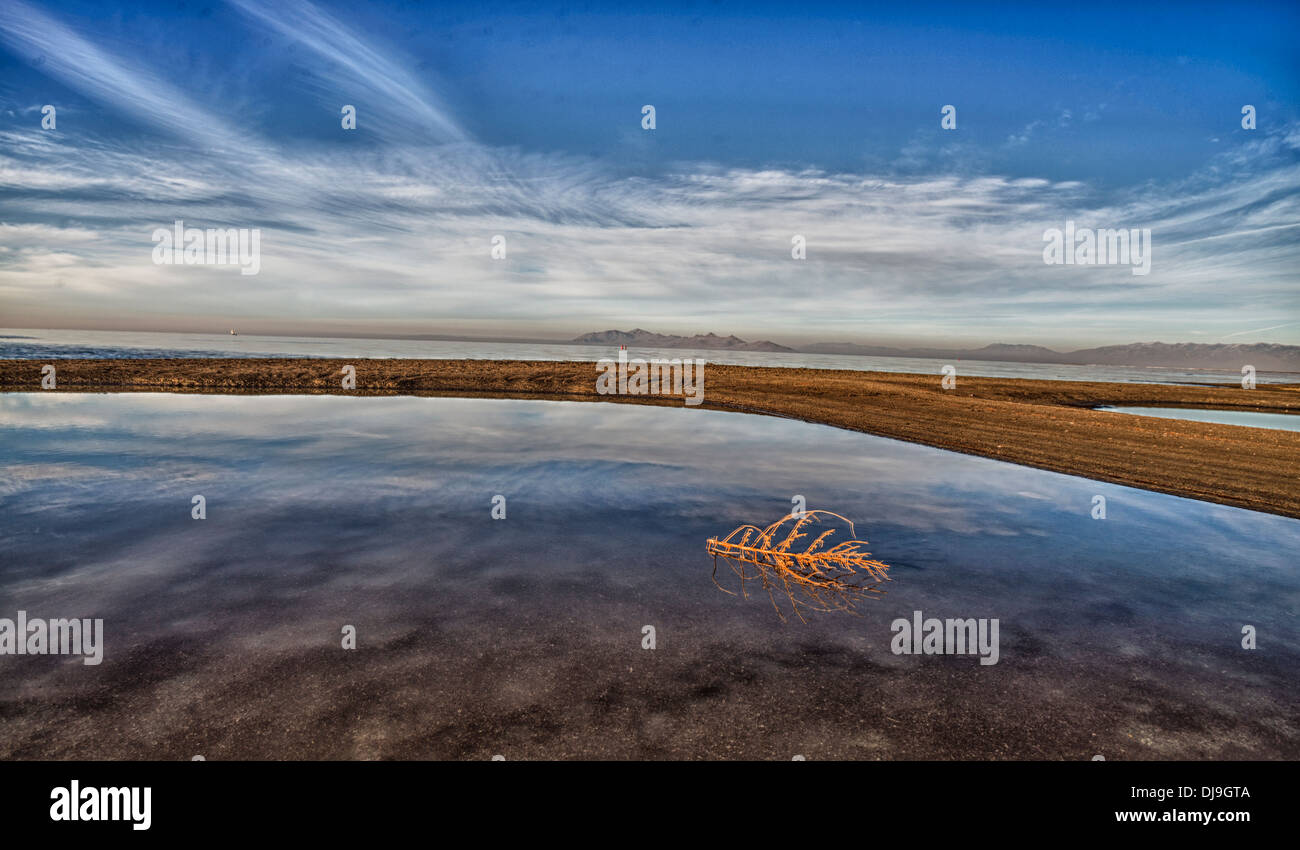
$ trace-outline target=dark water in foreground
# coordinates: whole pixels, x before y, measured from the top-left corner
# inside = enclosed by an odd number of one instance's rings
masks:
[[[99,667],[66,657],[0,656],[0,756],[7,758],[510,758],[1092,758],[1300,758],[1299,521],[1105,484],[794,421],[676,408],[529,401],[271,396],[0,394],[0,617],[103,617],[106,649]],[[704,541],[747,521],[764,525],[788,512],[793,494],[853,519],[874,556],[894,566],[888,594],[855,617],[834,613],[782,624],[765,597],[732,598],[713,587]],[[891,654],[891,620],[924,616],[1000,619],[1000,659]],[[359,649],[340,649],[342,625],[356,626]],[[490,519],[493,495],[507,497],[507,519]],[[1244,624],[1257,628],[1258,650],[1241,648]],[[206,497],[207,519],[190,519],[193,495]],[[1091,519],[1094,495],[1106,497],[1107,519]],[[655,626],[657,649],[642,649],[642,626]]]

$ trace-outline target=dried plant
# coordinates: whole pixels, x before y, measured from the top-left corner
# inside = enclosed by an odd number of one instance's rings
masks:
[[[888,580],[888,565],[870,558],[870,553],[864,550],[867,540],[849,539],[825,548],[837,531],[846,526],[849,538],[854,538],[854,524],[844,517],[828,511],[818,510],[789,515],[761,530],[753,525],[739,526],[724,539],[710,538],[705,549],[714,557],[713,582],[723,591],[736,596],[717,582],[718,557],[723,558],[740,579],[740,594],[747,599],[746,586],[751,581],[760,581],[782,621],[786,619],[776,600],[775,591],[784,590],[796,615],[803,622],[802,611],[844,611],[852,614],[860,600],[884,594],[876,585]],[[829,522],[833,519],[843,524],[822,531],[799,549],[795,545],[812,534],[809,526]]]

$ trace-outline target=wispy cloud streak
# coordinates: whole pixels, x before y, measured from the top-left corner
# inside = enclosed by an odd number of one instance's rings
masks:
[[[20,0],[0,6],[0,43],[88,97],[163,133],[155,141],[40,131],[35,122],[0,132],[0,307],[9,326],[127,321],[182,328],[254,317],[304,328],[361,323],[402,333],[433,329],[483,332],[576,331],[630,323],[679,333],[714,330],[800,341],[815,337],[1096,344],[1154,338],[1198,340],[1282,331],[1295,338],[1300,260],[1300,130],[1267,130],[1180,182],[1099,193],[1084,183],[981,173],[835,173],[812,169],[728,168],[713,162],[685,162],[666,172],[629,176],[605,159],[492,148],[472,141],[430,89],[387,52],[312,5],[236,0],[248,19],[306,43],[341,90],[353,85],[374,95],[367,113],[418,132],[374,133],[365,144],[275,144],[212,113],[182,82],[94,43]],[[177,217],[199,225],[262,227],[262,274],[242,278],[213,268],[154,266],[149,233]],[[1155,247],[1151,275],[1136,279],[1123,267],[1044,266],[1042,234],[1071,218],[1083,227],[1151,228]],[[508,238],[508,259],[492,260],[489,241],[497,233]],[[791,259],[791,237],[807,238],[807,260]]]
[[[340,92],[365,93],[372,107],[366,119],[379,129],[404,126],[413,122],[435,142],[464,142],[468,137],[436,95],[397,60],[387,58],[380,50],[363,41],[354,30],[306,0],[231,0],[232,4],[257,22],[269,26],[283,35],[307,46],[322,60],[324,70]],[[335,63],[347,72],[330,70]]]

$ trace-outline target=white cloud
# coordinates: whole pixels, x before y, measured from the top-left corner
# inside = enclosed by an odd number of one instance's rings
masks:
[[[240,0],[241,9],[341,63],[364,86],[392,94],[384,106],[438,130],[436,146],[391,133],[370,147],[283,149],[242,129],[237,134],[177,88],[17,2],[0,13],[0,36],[11,48],[46,51],[48,71],[85,94],[185,141],[141,149],[104,137],[56,141],[37,129],[0,131],[0,187],[9,195],[0,227],[0,293],[9,327],[57,316],[70,324],[94,320],[258,317],[307,326],[314,320],[390,322],[394,331],[546,328],[574,332],[627,322],[666,331],[713,330],[790,338],[959,335],[1056,342],[1081,332],[1103,341],[1226,332],[1295,312],[1299,167],[1294,161],[1295,127],[1228,149],[1208,171],[1172,185],[1139,187],[1099,202],[1084,183],[987,175],[835,174],[812,170],[739,169],[689,162],[658,176],[623,176],[599,160],[487,148],[469,140],[436,97],[380,53],[304,2],[284,7]],[[1121,267],[1059,267],[1042,263],[1042,232],[1070,218],[1086,227],[1151,228],[1156,248],[1151,275],[1138,279]],[[154,266],[149,235],[180,217],[193,226],[260,227],[263,271],[243,278],[234,268]],[[490,239],[507,236],[508,259],[490,259]],[[790,259],[790,239],[806,236],[808,260]],[[1025,142],[1043,123],[1033,120],[1011,144]]]

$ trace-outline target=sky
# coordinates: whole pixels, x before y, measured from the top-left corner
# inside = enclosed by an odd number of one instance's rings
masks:
[[[609,328],[736,335],[793,344],[825,340],[894,345],[1040,344],[1062,349],[1142,341],[1300,344],[1300,8],[1297,4],[958,4],[314,3],[292,0],[128,4],[0,0],[0,327],[309,333],[439,334],[560,339]],[[227,265],[155,264],[155,231],[181,220],[189,227],[258,229],[258,274]],[[1079,229],[1150,230],[1150,273],[1122,264],[1046,264],[1044,234],[1069,222]],[[342,106],[356,107],[356,129],[343,128]],[[1243,106],[1254,106],[1254,129],[1243,128]],[[654,106],[654,129],[643,127],[644,106]],[[54,106],[55,127],[42,127],[45,106]]]

